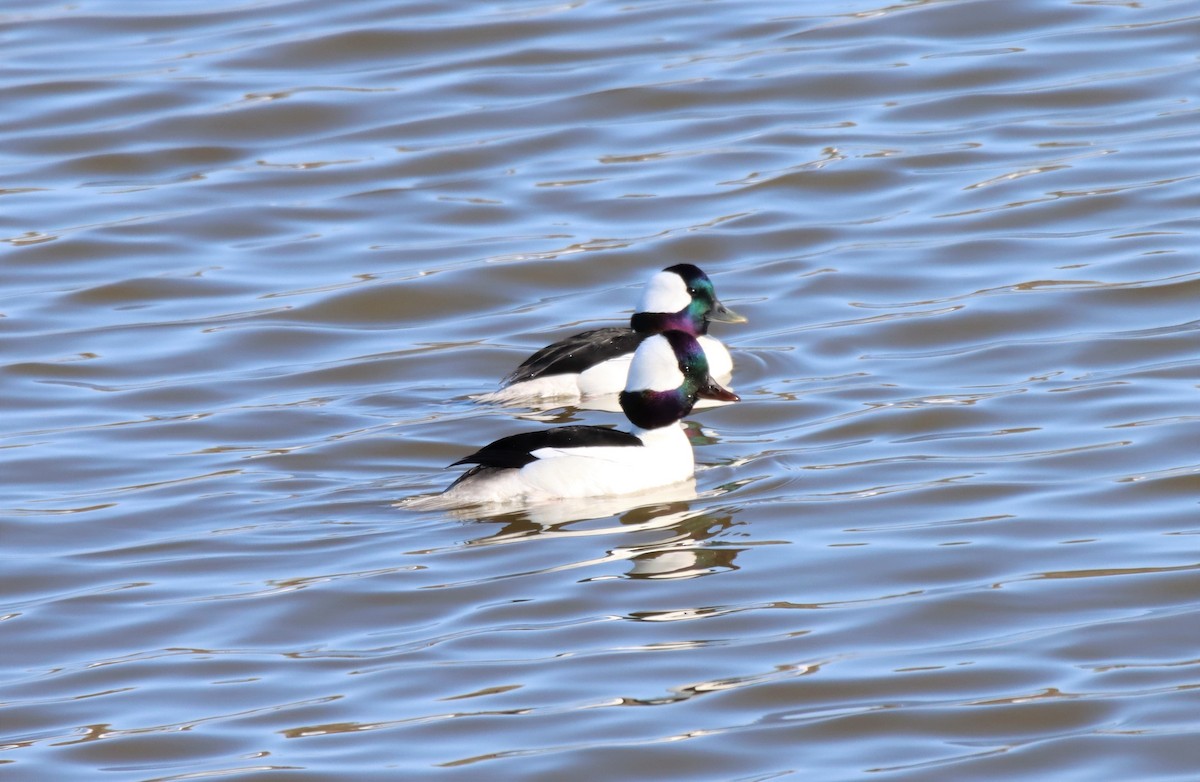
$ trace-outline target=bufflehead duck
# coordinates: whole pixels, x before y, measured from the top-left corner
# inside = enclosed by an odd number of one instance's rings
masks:
[[[711,280],[693,264],[677,264],[657,273],[646,287],[628,327],[607,327],[586,331],[566,338],[541,349],[528,358],[501,383],[501,390],[483,397],[488,401],[515,403],[529,400],[559,398],[584,398],[618,393],[625,387],[631,359],[636,348],[650,336],[670,330],[682,331],[698,339],[706,355],[711,376],[727,382],[732,372],[732,358],[721,342],[707,335],[709,322],[742,323],[747,320],[717,300]]]
[[[451,465],[474,464],[439,497],[452,504],[482,504],[632,494],[688,480],[693,476],[694,460],[691,445],[680,422],[701,398],[729,402],[740,400],[737,395],[717,384],[710,376],[705,351],[692,335],[675,329],[646,337],[637,348],[630,365],[625,389],[620,395],[621,408],[635,427],[629,432],[596,426],[574,425],[517,434],[496,441]]]

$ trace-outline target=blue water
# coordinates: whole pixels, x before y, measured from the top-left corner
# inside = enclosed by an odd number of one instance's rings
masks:
[[[1200,595],[1199,318],[1200,146],[1196,145],[1200,6],[1196,2],[915,2],[379,3],[89,2],[0,12],[0,495],[0,774],[5,780],[574,779],[1194,780],[1200,764]],[[699,264],[749,324],[713,328],[733,350],[740,403],[690,417],[698,466],[695,491],[495,515],[398,508],[404,498],[440,491],[459,473],[443,467],[501,435],[569,422],[621,424],[602,409],[501,407],[476,401],[533,350],[564,334],[625,321],[651,273],[681,261]]]

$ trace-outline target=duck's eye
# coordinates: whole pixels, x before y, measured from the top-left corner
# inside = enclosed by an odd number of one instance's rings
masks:
[[[688,294],[692,296],[698,295],[698,289],[694,287],[688,287],[687,290]]]

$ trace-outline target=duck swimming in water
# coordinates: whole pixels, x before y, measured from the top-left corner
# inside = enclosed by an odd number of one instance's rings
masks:
[[[516,434],[498,440],[450,465],[473,465],[439,497],[455,505],[621,495],[636,493],[688,480],[694,473],[694,458],[690,442],[680,423],[700,398],[727,402],[738,401],[740,397],[713,381],[706,352],[696,337],[686,331],[669,330],[643,337],[632,356],[620,400],[621,408],[634,427],[629,432],[598,426],[573,425]]]
[[[728,308],[717,298],[711,281],[703,271],[691,264],[677,264],[657,273],[648,283],[628,327],[605,327],[576,334],[538,350],[502,381],[500,390],[486,396],[486,400],[509,404],[548,399],[579,399],[619,393],[626,385],[626,379],[634,351],[649,337],[672,329],[687,333],[698,340],[707,358],[711,376],[727,383],[732,373],[732,359],[727,348],[719,341],[707,334],[710,322],[744,323],[746,318]]]

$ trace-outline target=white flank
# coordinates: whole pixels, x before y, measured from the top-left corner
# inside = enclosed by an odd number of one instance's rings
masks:
[[[481,402],[508,405],[514,405],[542,401],[573,402],[608,395],[615,395],[624,389],[631,360],[633,356],[632,352],[599,363],[578,374],[561,374],[545,376],[517,383],[496,391],[471,397]],[[612,412],[621,412],[615,401],[610,406]]]
[[[587,397],[619,393],[625,386],[630,364],[634,354],[628,353],[592,366],[580,374],[578,378],[578,387],[582,396]]]
[[[658,272],[649,282],[644,290],[637,308],[637,312],[656,313],[673,313],[678,312],[689,306],[691,302],[691,297],[688,293],[686,284],[680,276],[672,272]]]
[[[663,391],[676,389],[683,385],[685,378],[678,366],[678,360],[668,340],[661,335],[655,335],[644,340],[636,351],[630,366],[624,390],[631,391],[649,390]]]
[[[503,404],[516,404],[543,399],[560,399],[565,400],[578,399],[581,394],[577,375],[562,374],[541,377],[517,383],[490,393],[478,395],[474,398],[481,402]]]
[[[571,448],[544,448],[534,452],[538,459],[519,469],[506,469],[468,479],[437,497],[438,502],[447,506],[467,504],[540,501],[556,499],[629,495],[686,481],[694,475],[694,459],[691,446],[682,427],[675,424],[650,431],[633,430],[645,444],[641,446],[602,446]]]

